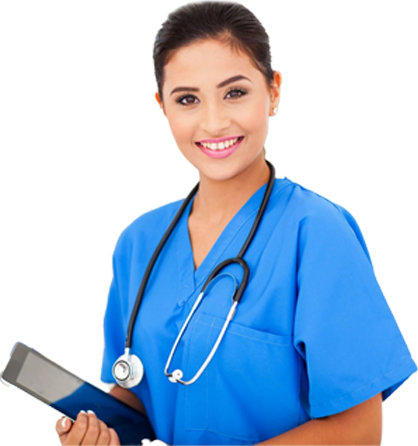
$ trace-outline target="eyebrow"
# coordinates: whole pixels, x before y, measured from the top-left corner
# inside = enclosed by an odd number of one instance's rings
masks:
[[[252,81],[248,78],[242,75],[237,75],[223,81],[216,86],[216,88],[220,88],[224,87],[229,84],[240,80],[247,80],[252,83]],[[192,87],[179,86],[179,87],[174,88],[170,94],[170,96],[175,93],[178,92],[189,91],[198,92],[200,88]]]

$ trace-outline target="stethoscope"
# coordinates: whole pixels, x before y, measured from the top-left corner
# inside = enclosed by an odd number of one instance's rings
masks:
[[[250,232],[237,257],[228,259],[222,262],[213,269],[206,281],[187,318],[181,329],[169,355],[164,371],[165,374],[171,382],[189,385],[195,382],[203,372],[213,357],[235,313],[244,292],[249,276],[249,268],[243,257],[255,234],[262,218],[273,188],[275,179],[275,170],[273,165],[266,160],[270,170],[270,177],[258,212]],[[243,279],[237,288],[235,278],[231,275],[226,273],[234,279],[235,288],[232,297],[232,304],[226,319],[215,343],[207,358],[193,378],[188,381],[183,380],[183,372],[179,369],[169,372],[170,365],[177,347],[193,315],[196,311],[203,298],[205,291],[212,280],[219,276],[222,269],[233,263],[239,264],[243,270]],[[188,195],[177,212],[155,251],[148,265],[141,283],[131,315],[128,327],[125,345],[125,352],[114,364],[112,370],[113,376],[120,387],[131,388],[139,384],[144,374],[144,368],[140,359],[135,355],[130,353],[134,327],[135,323],[143,297],[146,285],[155,263],[163,247],[190,201],[196,193],[199,187],[199,182]]]

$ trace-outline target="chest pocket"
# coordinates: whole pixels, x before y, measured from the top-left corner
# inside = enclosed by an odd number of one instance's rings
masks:
[[[185,388],[185,429],[209,431],[220,435],[219,444],[225,443],[248,444],[270,438],[297,426],[300,408],[299,399],[299,362],[292,342],[294,337],[276,335],[231,322],[214,356],[206,369],[196,382]],[[192,332],[185,350],[185,379],[190,379],[200,367],[206,359],[220,332],[224,321],[216,316],[200,313],[195,322],[191,323]]]

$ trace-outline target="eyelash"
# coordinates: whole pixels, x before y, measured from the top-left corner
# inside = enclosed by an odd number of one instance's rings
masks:
[[[240,94],[237,96],[229,98],[233,100],[234,100],[238,99],[247,94],[247,92],[245,89],[239,88],[233,88],[226,93],[226,96],[231,93],[233,92],[237,92]],[[186,104],[182,102],[185,99],[190,97],[195,98],[197,97],[191,94],[187,94],[178,98],[176,101],[179,105],[183,106],[187,106],[191,104]]]

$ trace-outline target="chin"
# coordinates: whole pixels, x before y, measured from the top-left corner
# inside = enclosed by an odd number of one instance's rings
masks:
[[[229,180],[235,177],[249,166],[241,166],[235,165],[231,163],[229,166],[225,164],[212,167],[204,166],[200,168],[196,166],[199,172],[200,178],[204,177],[209,180],[221,182]]]

